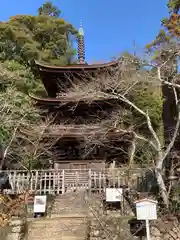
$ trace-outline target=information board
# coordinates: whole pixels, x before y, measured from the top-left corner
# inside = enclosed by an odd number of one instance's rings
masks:
[[[145,200],[141,200],[134,203],[136,203],[136,211],[137,219],[140,220],[153,220],[157,219],[157,202],[152,200],[147,199],[143,199]]]
[[[121,202],[123,198],[123,189],[121,188],[106,188],[106,202]]]
[[[44,213],[46,210],[46,206],[47,196],[45,195],[43,196],[35,196],[34,199],[34,213]]]

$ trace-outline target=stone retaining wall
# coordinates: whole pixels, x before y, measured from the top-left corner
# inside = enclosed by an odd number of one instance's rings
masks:
[[[4,235],[2,239],[2,235],[1,234],[0,239],[5,240],[20,240],[21,231],[22,225],[22,221],[17,219],[15,221],[15,219],[11,221],[9,225],[9,226],[4,227],[4,231],[7,227],[8,229],[8,231],[5,237]]]
[[[179,221],[175,218],[164,218],[160,219],[151,223],[151,240],[180,240],[180,225]]]

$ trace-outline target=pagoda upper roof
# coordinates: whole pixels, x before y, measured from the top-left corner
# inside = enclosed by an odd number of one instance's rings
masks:
[[[118,64],[118,60],[105,63],[99,64],[79,64],[63,66],[53,66],[40,62],[36,60],[35,63],[39,68],[40,71],[49,72],[70,72],[68,71],[72,72],[87,71],[93,71],[102,69],[112,67]]]
[[[40,76],[43,84],[49,97],[56,97],[56,95],[60,92],[66,92],[68,88],[72,86],[74,82],[86,80],[90,81],[92,76],[93,78],[97,73],[97,75],[106,73],[108,71],[118,65],[119,61],[117,60],[118,61],[113,61],[108,63],[98,64],[94,64],[90,65],[86,64],[80,64],[64,66],[51,66],[47,64],[36,61],[35,62],[39,70]]]

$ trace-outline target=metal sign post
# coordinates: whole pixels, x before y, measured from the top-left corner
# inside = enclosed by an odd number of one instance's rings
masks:
[[[138,221],[139,220],[145,220],[146,224],[146,232],[147,240],[149,240],[151,239],[150,234],[149,220],[156,220],[157,218],[157,201],[156,201],[149,199],[142,199],[135,202],[136,206],[136,212]]]

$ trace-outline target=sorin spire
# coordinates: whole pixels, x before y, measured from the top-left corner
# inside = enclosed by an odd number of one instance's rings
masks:
[[[84,36],[84,31],[82,25],[82,20],[80,23],[80,27],[78,33],[78,60],[79,64],[85,64],[85,51]]]

